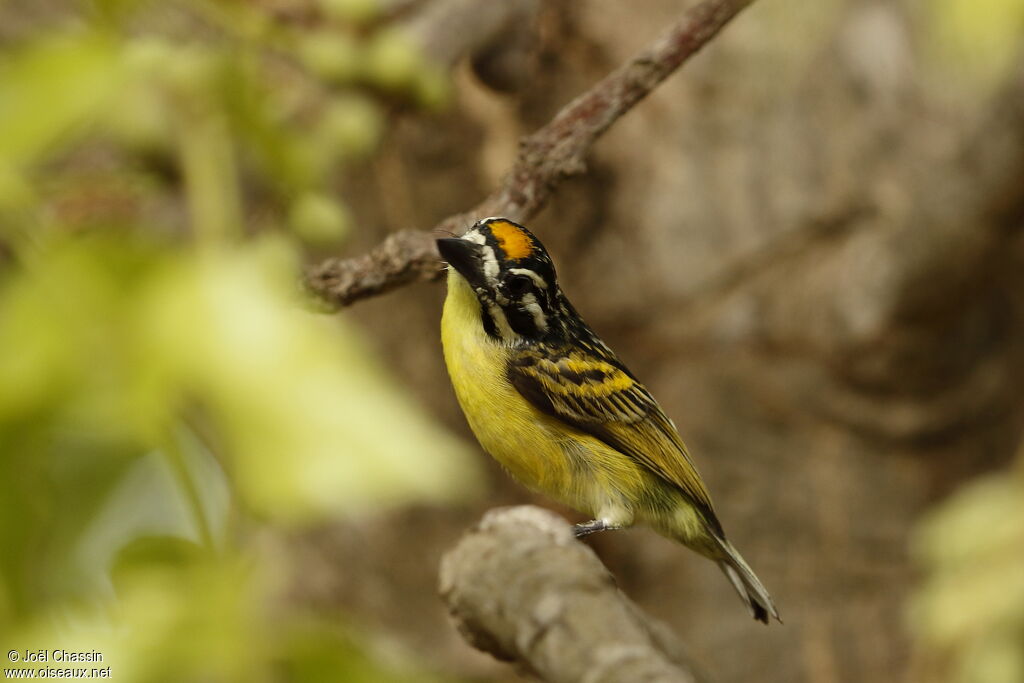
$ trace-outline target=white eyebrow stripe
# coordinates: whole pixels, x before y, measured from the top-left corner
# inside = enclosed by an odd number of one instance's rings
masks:
[[[547,284],[542,277],[532,270],[523,268],[510,268],[507,272],[514,274],[529,276],[539,287],[546,288]]]
[[[482,249],[483,263],[483,272],[488,281],[493,284],[497,282],[498,276],[500,269],[496,256],[492,247],[484,245]]]

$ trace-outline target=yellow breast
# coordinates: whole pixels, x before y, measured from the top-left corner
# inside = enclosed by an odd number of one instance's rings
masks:
[[[546,426],[549,419],[530,404],[511,386],[505,373],[510,349],[487,335],[482,327],[478,300],[462,276],[451,269],[448,279],[448,292],[442,318],[442,340],[446,362],[456,395],[471,428],[484,449],[496,459],[516,478],[529,487],[551,493],[553,489],[562,489],[568,485],[569,475],[566,460]]]

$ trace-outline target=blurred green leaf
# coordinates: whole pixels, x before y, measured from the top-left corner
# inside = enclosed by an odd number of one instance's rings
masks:
[[[77,124],[87,121],[98,112],[100,106],[121,82],[122,75],[114,45],[109,39],[95,33],[81,32],[77,33],[59,33],[41,40],[0,62],[0,131],[0,162],[17,165],[33,162]]]
[[[312,72],[330,84],[343,84],[352,81],[358,75],[363,56],[360,48],[354,40],[340,33],[323,30],[304,35],[298,45],[300,55],[303,62]]]
[[[338,244],[348,233],[351,228],[351,219],[345,208],[331,198],[316,193],[307,193],[298,198],[293,205],[289,221],[292,229],[304,242],[316,246],[329,246]]]
[[[20,171],[4,161],[0,159],[0,211],[21,209],[30,206],[34,199],[35,193]]]
[[[376,106],[365,98],[351,96],[332,100],[325,109],[315,130],[318,139],[323,141],[327,153],[336,158],[352,158],[364,156],[375,148],[382,134],[382,115]]]
[[[277,242],[268,242],[251,249],[176,263],[157,277],[145,293],[142,335],[146,342],[149,374],[183,400],[194,395],[216,418],[235,460],[235,475],[242,495],[257,509],[276,516],[301,517],[315,510],[358,510],[371,504],[397,502],[410,496],[432,498],[455,495],[471,483],[475,474],[466,448],[429,424],[401,395],[369,357],[369,351],[344,322],[308,314],[295,307],[288,294],[300,276],[294,264],[280,259],[286,253]]]
[[[1024,680],[1024,480],[1019,473],[991,475],[968,485],[923,520],[914,539],[913,548],[918,561],[928,572],[911,610],[911,623],[929,655],[939,661],[953,661],[954,667],[944,669],[948,681],[977,682]]]
[[[416,103],[444,80],[424,66],[411,45],[395,43],[373,0],[328,1],[322,11],[328,22],[311,33],[257,3],[103,1],[63,5],[23,31],[17,42],[0,42],[0,248],[6,268],[0,274],[0,481],[15,482],[0,501],[0,636],[13,647],[101,650],[115,680],[158,681],[309,680],[430,681],[371,636],[354,637],[337,614],[312,620],[279,598],[286,590],[280,557],[263,555],[254,535],[418,501],[453,501],[475,493],[480,473],[469,449],[426,415],[345,319],[309,314],[299,299],[301,276],[295,236],[314,246],[339,241],[354,227],[347,208],[330,192],[346,162],[371,153],[382,137],[386,106],[379,91]]]
[[[946,64],[965,72],[966,76],[987,83],[992,82],[1005,73],[1015,57],[1020,55],[1024,30],[1024,0],[936,0],[925,7],[932,17],[932,46]]]
[[[288,679],[305,683],[333,683],[340,680],[350,683],[439,683],[439,678],[416,671],[414,662],[404,659],[392,649],[385,656],[373,656],[374,647],[375,643],[356,636],[351,629],[344,629],[320,619],[310,618],[297,621],[284,636],[286,653],[279,665]]]
[[[338,21],[355,22],[366,22],[379,16],[382,9],[381,0],[318,0],[326,15]]]
[[[387,89],[399,90],[412,87],[420,73],[423,60],[413,41],[399,30],[382,30],[375,35],[369,44],[366,65],[366,75],[374,82]]]
[[[125,72],[125,85],[115,97],[109,115],[103,119],[104,126],[122,143],[135,151],[170,150],[173,142],[173,122],[169,108],[169,99],[162,87],[163,75],[167,65],[176,59],[174,47],[165,41],[144,36],[126,42],[122,47],[121,56]]]

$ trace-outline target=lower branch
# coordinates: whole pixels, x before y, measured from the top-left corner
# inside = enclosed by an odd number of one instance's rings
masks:
[[[666,627],[645,614],[618,590],[610,574],[589,547],[575,540],[571,527],[557,515],[539,508],[526,506],[493,510],[441,560],[440,591],[462,634],[473,646],[503,660],[518,662],[548,683],[576,682],[611,683],[622,681],[693,683],[697,681],[679,643]]]

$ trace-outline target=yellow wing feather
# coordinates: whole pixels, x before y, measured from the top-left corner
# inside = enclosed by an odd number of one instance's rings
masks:
[[[709,495],[675,427],[648,391],[615,358],[600,358],[576,348],[554,349],[544,347],[519,353],[509,362],[508,375],[513,386],[538,409],[598,438],[632,458],[663,480],[680,489],[699,507],[707,510],[710,524],[717,525]]]

